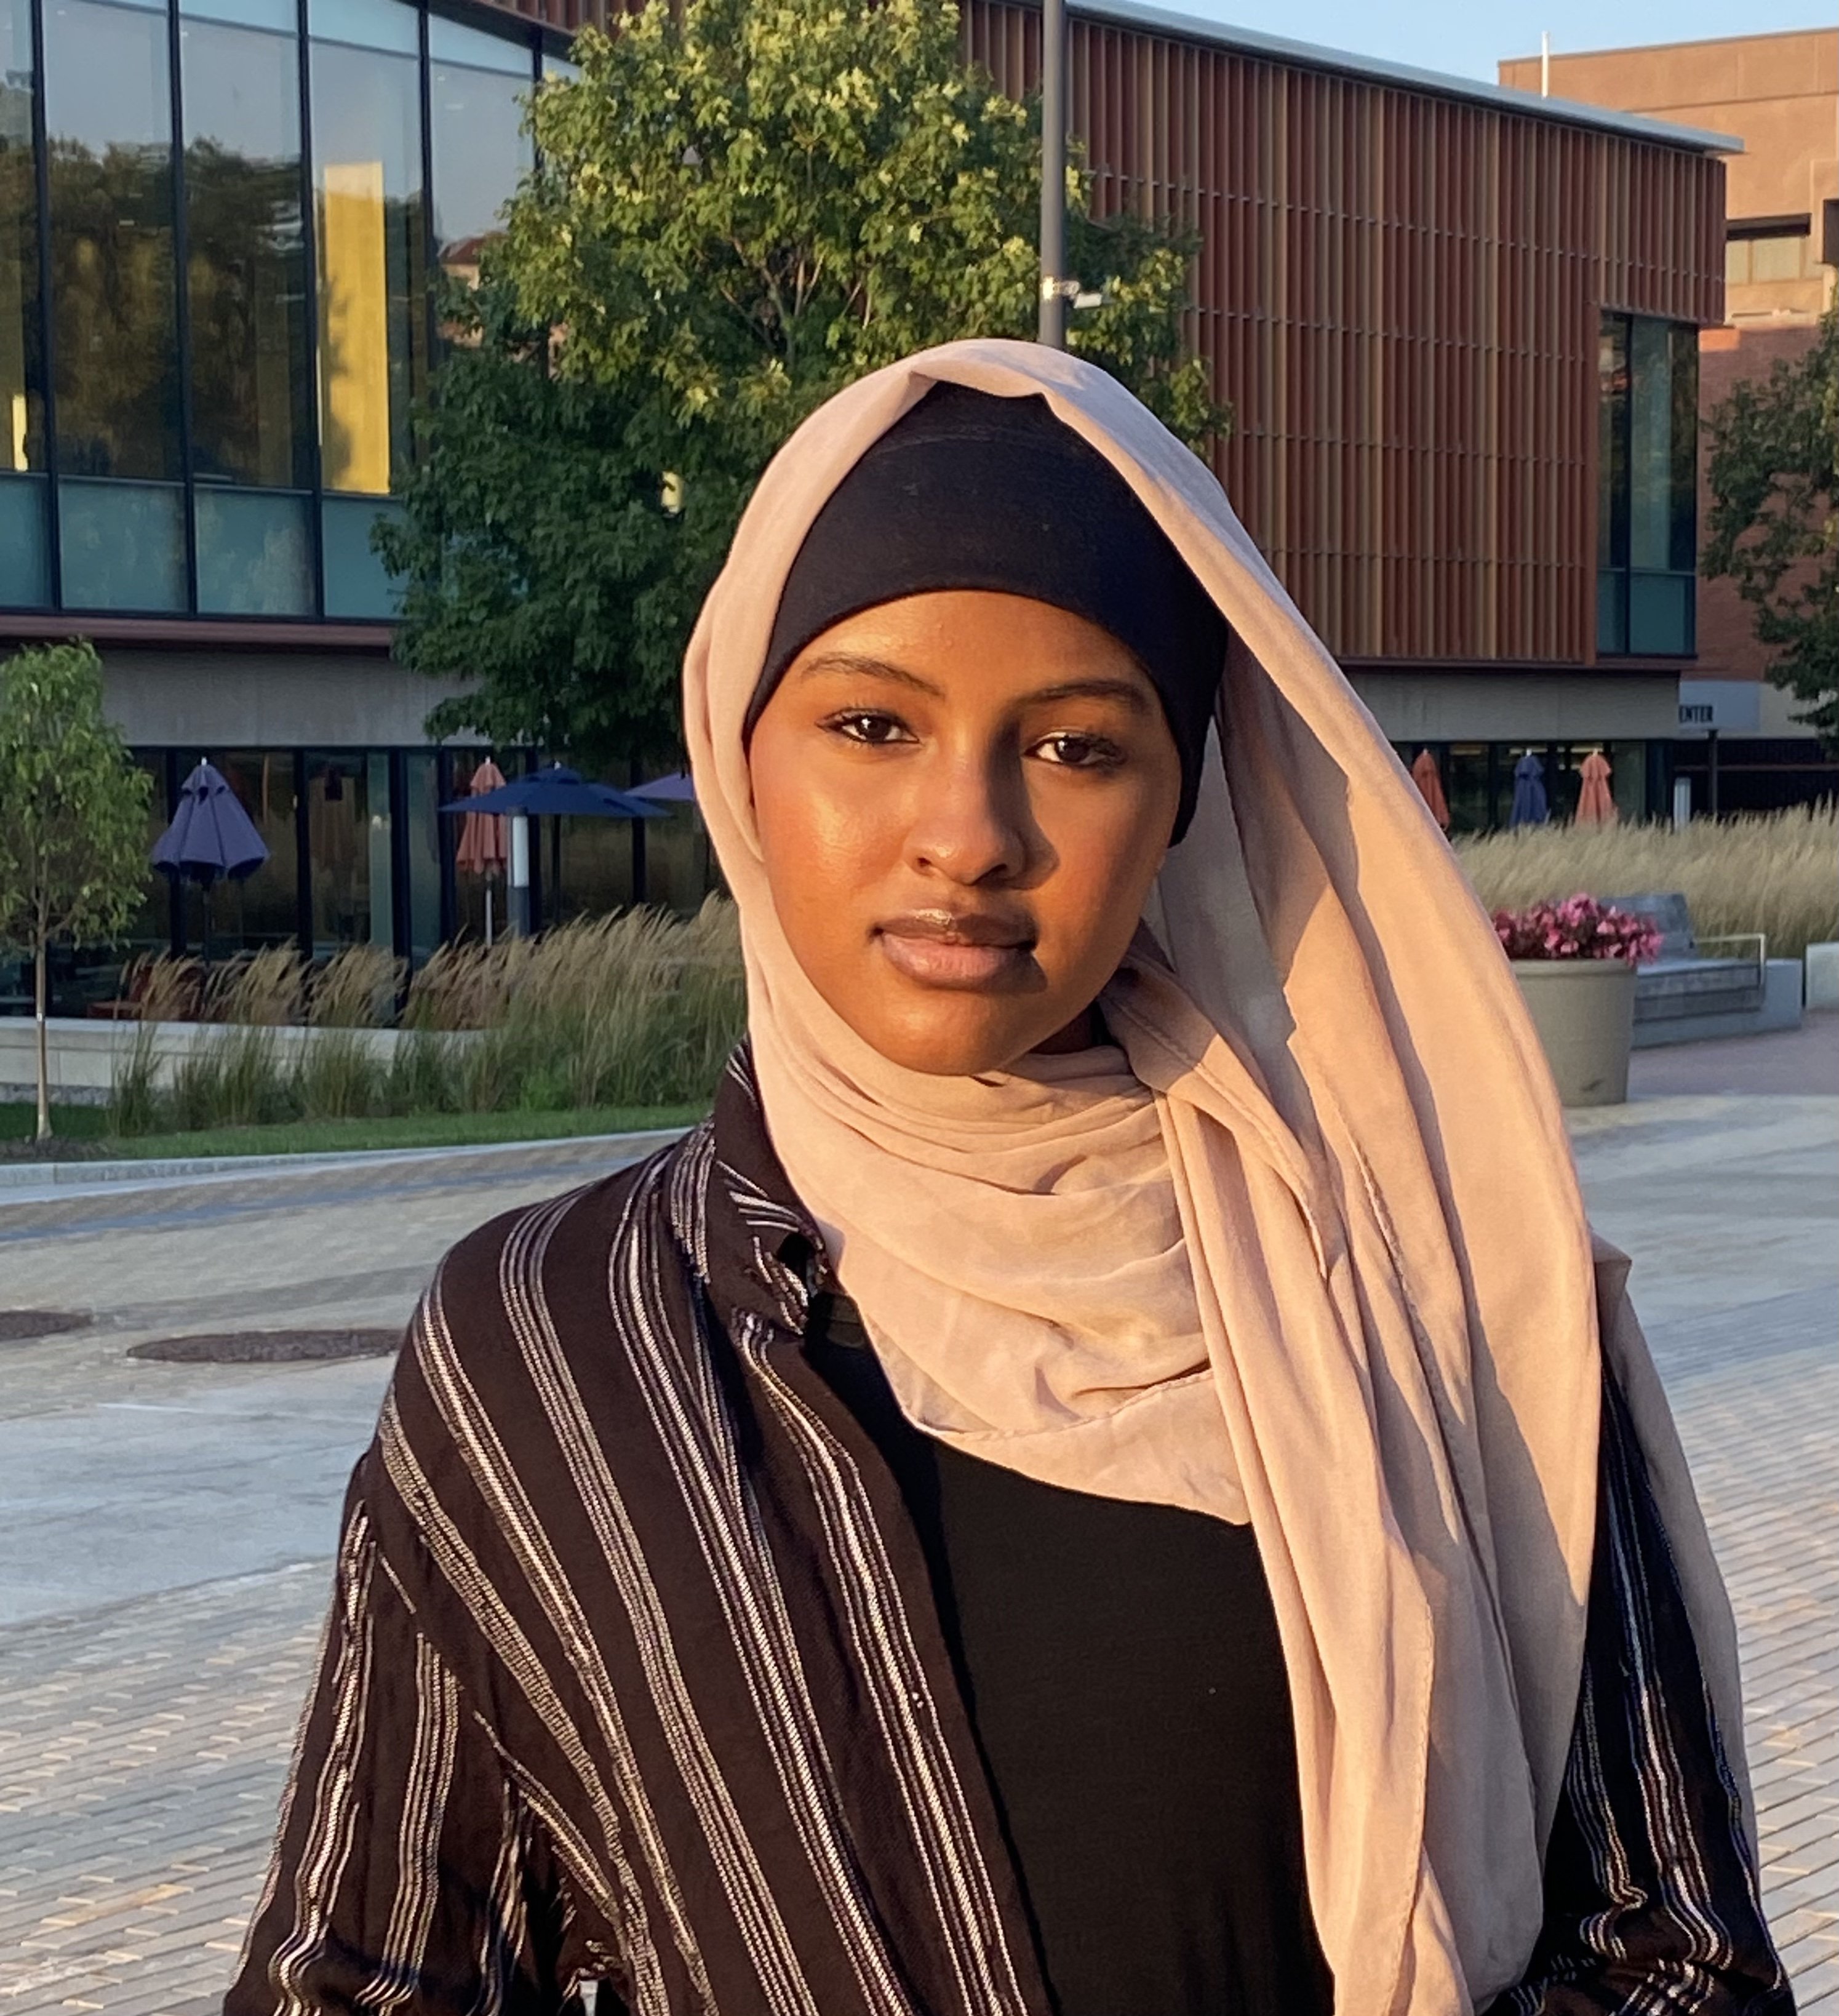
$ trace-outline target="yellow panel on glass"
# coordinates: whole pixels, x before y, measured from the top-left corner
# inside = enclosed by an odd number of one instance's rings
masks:
[[[383,167],[380,161],[329,163],[323,167],[320,253],[320,357],[323,480],[327,488],[383,495],[389,490],[390,441]]]

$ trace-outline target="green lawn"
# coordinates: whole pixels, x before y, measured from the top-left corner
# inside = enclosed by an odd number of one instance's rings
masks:
[[[53,1108],[53,1129],[62,1141],[81,1144],[86,1155],[135,1158],[305,1153],[460,1146],[640,1131],[693,1124],[706,1109],[695,1106],[544,1112],[517,1111],[480,1114],[449,1114],[218,1129],[117,1139],[107,1136],[104,1108],[62,1106]],[[35,1111],[30,1104],[0,1103],[0,1154],[16,1159],[34,1131]]]

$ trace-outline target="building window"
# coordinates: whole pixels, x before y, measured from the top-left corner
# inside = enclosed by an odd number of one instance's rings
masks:
[[[311,484],[311,415],[305,258],[301,199],[299,61],[292,0],[182,0],[181,30],[192,406],[192,462],[195,481],[306,490]]]
[[[411,406],[424,387],[429,352],[418,23],[416,10],[397,0],[311,0],[311,93],[318,275],[321,445],[323,481],[329,490],[383,495],[408,463]]]
[[[59,468],[74,476],[167,481],[179,478],[179,394],[175,310],[171,98],[165,10],[102,4],[100,0],[47,0],[44,12]]]
[[[1694,650],[1697,357],[1696,332],[1688,326],[1639,317],[1605,315],[1600,342],[1599,517],[1597,649],[1601,655],[1690,656]]]
[[[39,293],[37,192],[32,139],[33,63],[30,0],[0,0],[0,604],[39,605],[49,598]]]
[[[499,229],[499,212],[532,164],[532,144],[523,128],[524,107],[534,82],[529,49],[431,15],[429,21],[433,217],[437,257],[444,269],[468,279],[476,276],[480,244]]]

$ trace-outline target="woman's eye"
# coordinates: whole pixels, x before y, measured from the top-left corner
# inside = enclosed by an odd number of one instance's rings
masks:
[[[909,738],[904,724],[895,717],[874,712],[856,712],[833,716],[825,725],[827,729],[851,740],[872,747],[884,746]]]
[[[1049,761],[1059,766],[1091,769],[1114,767],[1121,759],[1121,751],[1113,743],[1096,736],[1067,733],[1049,736],[1035,745],[1035,753],[1045,755]]]

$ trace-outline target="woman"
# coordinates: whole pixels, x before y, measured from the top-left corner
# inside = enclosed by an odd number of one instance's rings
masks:
[[[1103,373],[1034,346],[979,341],[928,352],[854,386],[808,422],[762,479],[689,650],[686,715],[698,794],[743,922],[750,1026],[707,1123],[651,1162],[484,1227],[450,1255],[423,1304],[349,1502],[334,1611],[269,1879],[229,2009],[553,2009],[592,1981],[602,2008],[835,2016],[1436,2016],[1473,2009],[1776,2013],[1791,2006],[1761,1917],[1745,1813],[1733,1629],[1675,1438],[1610,1253],[1592,1254],[1558,1109],[1506,967],[1414,789],[1193,457]]]

